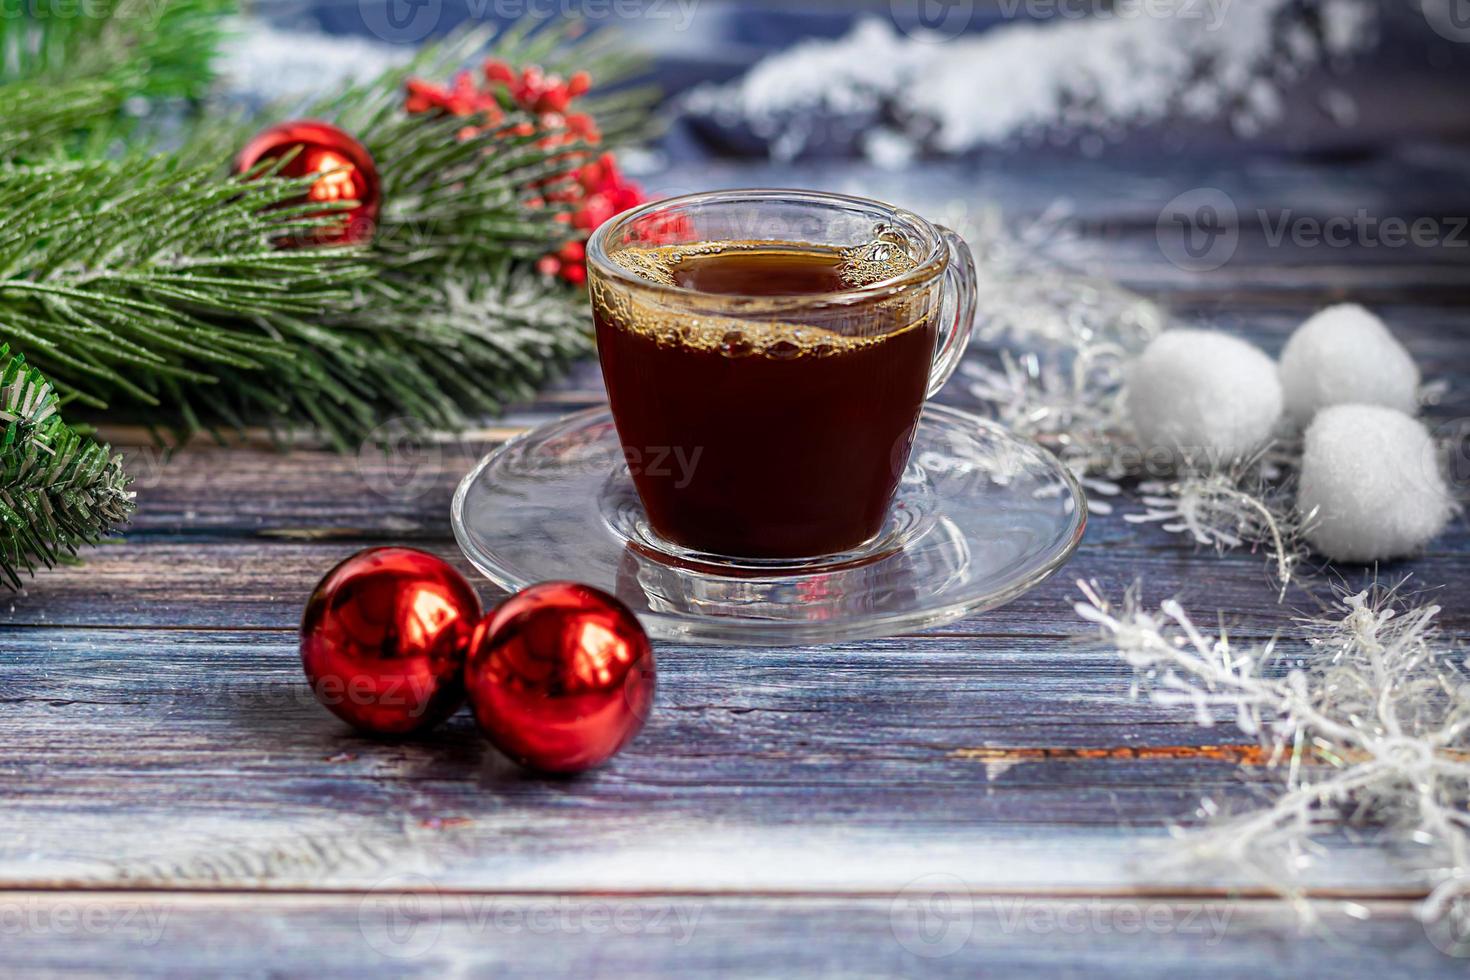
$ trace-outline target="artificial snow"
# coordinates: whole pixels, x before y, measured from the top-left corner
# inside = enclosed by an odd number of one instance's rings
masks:
[[[1441,471],[1438,448],[1423,424],[1400,411],[1376,405],[1339,405],[1320,410],[1306,431],[1297,503],[1308,541],[1322,554],[1337,561],[1368,562],[1404,556],[1416,552],[1443,530],[1454,508]]]
[[[865,17],[843,39],[806,42],[761,61],[735,84],[699,87],[685,99],[685,108],[728,126],[740,123],[767,141],[773,157],[790,160],[834,130],[815,120],[845,119],[837,129],[859,132],[886,120],[918,147],[950,154],[1001,143],[1051,127],[1088,133],[1089,146],[1099,147],[1096,134],[1114,135],[1125,127],[1177,117],[1226,118],[1242,134],[1252,134],[1281,116],[1280,88],[1295,82],[1310,66],[1360,50],[1373,38],[1373,0],[1319,0],[1313,18],[1304,19],[1295,0],[1207,3],[1196,0],[1157,0],[1146,9],[1126,3],[1110,14],[1013,23],[950,39],[913,29],[908,36],[881,20]],[[864,147],[876,163],[907,162],[887,139]]]
[[[326,94],[349,84],[369,81],[387,69],[407,63],[412,58],[413,49],[350,36],[330,35],[316,32],[283,30],[252,19],[234,22],[231,43],[225,46],[219,71],[225,88],[234,96],[265,102]]]
[[[1305,426],[1318,411],[1331,405],[1354,403],[1386,406],[1411,415],[1417,413],[1420,372],[1411,357],[1376,315],[1356,304],[1342,304],[1323,309],[1304,322],[1290,338],[1281,355],[1279,371],[1288,415],[1299,425]]]
[[[1153,339],[1130,369],[1126,393],[1127,406],[1140,447],[1147,453],[1164,447],[1196,463],[1224,465],[1249,455],[1271,438],[1282,411],[1282,394],[1274,362],[1262,351],[1245,341],[1220,332],[1192,329],[1170,329]]]

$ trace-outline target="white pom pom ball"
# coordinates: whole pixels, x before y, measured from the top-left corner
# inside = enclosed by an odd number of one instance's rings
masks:
[[[1396,409],[1366,405],[1339,405],[1319,411],[1306,432],[1297,503],[1298,512],[1309,521],[1305,537],[1321,554],[1339,561],[1366,562],[1403,556],[1418,550],[1443,530],[1454,508],[1439,465],[1438,452],[1429,433],[1421,423]]]
[[[1323,309],[1304,322],[1290,338],[1281,355],[1279,369],[1289,417],[1298,425],[1305,426],[1318,411],[1331,405],[1353,403],[1386,406],[1411,415],[1417,414],[1420,373],[1412,358],[1376,315],[1356,304],[1342,304]]]
[[[1144,451],[1165,447],[1200,461],[1227,462],[1247,455],[1269,439],[1282,412],[1283,398],[1275,364],[1265,353],[1245,341],[1223,333],[1191,329],[1171,329],[1154,338],[1134,364],[1128,380],[1127,403],[1134,428]]]

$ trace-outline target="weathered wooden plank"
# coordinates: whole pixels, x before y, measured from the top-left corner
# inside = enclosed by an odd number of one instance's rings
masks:
[[[476,581],[486,602],[495,594],[446,540],[397,533],[326,541],[279,539],[256,541],[135,538],[106,546],[87,554],[85,564],[48,571],[22,592],[0,599],[0,623],[16,625],[151,626],[167,628],[293,628],[311,588],[332,565],[359,548],[377,544],[413,544],[445,557]],[[1098,531],[1056,577],[1004,607],[943,628],[941,634],[1073,636],[1081,625],[1071,611],[1075,578],[1096,578],[1116,594],[1138,578],[1152,600],[1178,594],[1190,607],[1208,614],[1219,610],[1235,622],[1240,635],[1292,634],[1295,613],[1316,608],[1313,598],[1296,594],[1279,604],[1266,559],[1246,553],[1199,553],[1185,540],[1145,526],[1130,545]],[[1355,590],[1377,576],[1390,583],[1411,572],[1415,588],[1456,588],[1470,577],[1470,554],[1448,536],[1424,557],[1371,569],[1337,569]],[[1442,615],[1446,627],[1463,631],[1470,623],[1470,609],[1449,602]],[[1320,578],[1324,590],[1334,579]]]
[[[394,872],[425,872],[445,887],[702,890],[891,890],[920,875],[946,870],[979,887],[1024,889],[1146,887],[1220,890],[1259,884],[1228,870],[1162,866],[1169,823],[1193,823],[1203,795],[1223,806],[1244,806],[1273,776],[1257,768],[1242,778],[1238,753],[1209,747],[1241,741],[1232,727],[1198,728],[1189,712],[1130,700],[1128,670],[1113,656],[1048,640],[880,642],[767,652],[757,659],[738,651],[668,644],[658,649],[660,682],[654,714],[640,739],[603,769],[576,779],[546,779],[518,771],[479,739],[467,711],[418,740],[382,741],[357,735],[314,702],[302,678],[291,633],[35,629],[0,632],[8,654],[0,668],[0,793],[0,885],[111,884],[274,888],[363,886]],[[1355,894],[1418,893],[1419,882],[1380,853],[1346,844],[1354,855],[1308,871],[1305,881]]]
[[[1162,261],[1157,239],[1131,236],[1114,241],[1091,239],[1065,250],[1058,258],[1098,277],[1110,279],[1167,303],[1182,302],[1201,304],[1212,301],[1247,308],[1284,304],[1318,306],[1347,301],[1378,305],[1412,301],[1462,307],[1470,297],[1470,247],[1443,251],[1457,258],[1433,263],[1434,255],[1405,256],[1397,263],[1352,264],[1341,254],[1324,254],[1311,260],[1293,252],[1243,240],[1228,265],[1206,272],[1188,271]]]
[[[785,976],[1090,977],[1120,975],[1167,980],[1181,976],[1461,977],[1465,963],[1438,952],[1404,902],[1320,903],[1321,926],[1302,934],[1288,911],[1272,901],[1207,902],[1174,898],[1056,898],[964,893],[943,877],[920,883],[908,893],[867,897],[735,898],[700,895],[587,895],[491,896],[430,890],[421,879],[387,879],[379,890],[362,895],[232,895],[0,892],[0,918],[7,926],[6,964],[14,972],[52,975],[95,971],[99,964],[122,964],[135,976],[294,975],[334,978],[381,971],[403,976]]]

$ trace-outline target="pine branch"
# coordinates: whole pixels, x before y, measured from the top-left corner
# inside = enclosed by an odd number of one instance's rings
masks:
[[[525,395],[571,360],[591,350],[584,295],[531,273],[529,260],[556,249],[567,237],[556,206],[529,207],[528,200],[603,149],[580,144],[542,145],[546,132],[534,116],[509,112],[501,126],[465,139],[464,119],[404,112],[403,80],[412,72],[460,64],[488,35],[474,31],[425,51],[415,63],[308,110],[362,136],[375,156],[383,182],[383,209],[372,247],[277,250],[274,243],[321,223],[305,216],[322,205],[289,206],[310,181],[226,178],[222,155],[240,146],[262,123],[206,118],[171,162],[134,154],[123,161],[0,169],[0,337],[19,347],[71,397],[92,406],[136,411],[186,430],[237,426],[256,419],[314,425],[347,449],[384,419],[407,415],[449,429]],[[496,38],[491,53],[506,60],[533,57],[558,65],[565,35],[508,30]],[[598,55],[593,62],[615,71],[619,59]],[[517,123],[530,124],[526,135],[509,135]]]
[[[309,182],[266,179],[247,183],[206,170],[177,171],[161,159],[126,163],[103,162],[0,169],[0,339],[24,347],[31,361],[78,399],[99,408],[120,399],[155,407],[173,402],[179,384],[212,383],[219,368],[290,370],[303,346],[287,343],[271,325],[276,319],[348,308],[351,282],[371,274],[354,249],[277,251],[272,241],[317,227],[321,220],[305,218],[300,207],[281,206],[301,194]]]
[[[0,17],[0,100],[5,116],[0,133],[0,159],[40,160],[68,147],[83,156],[130,132],[134,120],[126,110],[132,99],[198,99],[213,81],[213,61],[224,32],[225,15],[236,11],[235,0],[90,0],[82,5],[25,4],[24,11]]]
[[[554,248],[566,237],[566,227],[556,222],[556,208],[530,209],[526,204],[531,183],[563,178],[594,155],[585,144],[563,147],[553,154],[536,144],[545,132],[539,129],[520,137],[483,133],[468,139],[456,138],[464,120],[405,115],[401,112],[386,114],[371,130],[370,146],[383,174],[384,207],[371,258],[398,272],[426,266],[469,265],[510,256],[532,259]],[[535,121],[523,114],[511,114],[506,124]]]
[[[280,422],[310,422],[341,449],[350,450],[383,421],[408,416],[434,428],[459,429],[475,416],[499,412],[510,400],[527,398],[568,363],[591,352],[584,297],[567,289],[552,287],[526,267],[502,261],[499,265],[420,281],[393,276],[363,280],[356,288],[350,308],[328,323],[278,319],[284,340],[312,350],[285,370],[273,373],[221,370],[218,384],[181,387],[178,396],[202,418],[219,418],[234,423],[264,414]]]
[[[43,376],[0,343],[0,479],[0,582],[13,589],[22,587],[21,573],[33,573],[38,566],[50,567],[73,556],[82,544],[95,544],[130,517],[134,500],[119,458],[105,446],[78,434],[57,415],[57,395]]]
[[[410,415],[449,428],[531,392],[562,364],[589,351],[582,296],[549,284],[505,255],[476,264],[405,276],[363,249],[329,248],[278,250],[271,243],[320,224],[281,204],[301,194],[307,181],[225,179],[210,170],[175,171],[161,160],[121,164],[108,162],[0,169],[0,318],[0,338],[25,347],[31,359],[77,399],[93,406],[162,408],[187,429],[238,424],[257,416],[314,423],[345,446],[388,416]]]

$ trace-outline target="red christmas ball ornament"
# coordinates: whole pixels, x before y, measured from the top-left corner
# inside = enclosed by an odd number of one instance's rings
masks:
[[[377,734],[400,735],[431,727],[451,715],[464,701],[463,671],[465,658],[481,609],[476,593],[457,570],[433,555],[407,548],[381,547],[359,552],[337,565],[323,578],[307,602],[301,626],[301,657],[313,694],[328,709],[355,726]]]
[[[648,637],[634,615],[620,601],[595,588],[571,582],[549,582],[532,586],[506,600],[479,624],[472,638],[465,680],[476,719],[483,733],[498,749],[521,764],[547,772],[578,772],[601,764],[616,753],[640,731],[651,709],[655,684],[654,658]]]
[[[237,173],[246,173],[263,161],[278,159],[299,148],[299,152],[276,172],[278,176],[296,178],[321,174],[304,197],[290,203],[355,201],[357,206],[349,209],[324,211],[319,214],[337,219],[301,238],[282,241],[282,245],[313,244],[356,244],[369,241],[373,235],[381,202],[380,182],[374,161],[366,148],[350,134],[331,124],[314,120],[295,120],[269,127],[253,138],[238,155],[235,168]]]

